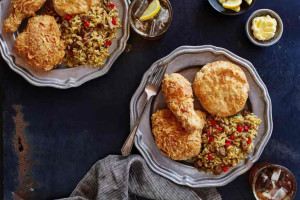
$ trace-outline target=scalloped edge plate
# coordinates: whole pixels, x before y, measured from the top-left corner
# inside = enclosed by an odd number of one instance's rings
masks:
[[[0,4],[0,8],[1,12],[0,17],[0,51],[3,58],[7,63],[12,70],[19,74],[29,82],[33,85],[38,86],[44,86],[57,88],[61,89],[65,89],[79,86],[88,81],[104,75],[109,71],[115,61],[120,55],[124,51],[130,32],[130,26],[128,16],[129,0],[112,0],[117,6],[122,26],[122,28],[117,30],[117,38],[115,38],[112,45],[109,49],[110,53],[110,57],[107,58],[104,65],[101,67],[93,68],[95,67],[86,67],[82,66],[71,68],[63,68],[63,69],[59,67],[53,70],[46,72],[41,70],[36,70],[31,67],[18,55],[17,55],[13,49],[13,40],[17,37],[18,31],[13,34],[5,33],[2,28],[3,24],[3,19],[7,18],[9,10],[5,8],[10,7],[10,0],[3,0]],[[26,19],[20,27],[24,26]]]
[[[240,66],[246,74],[251,90],[249,94],[249,99],[254,113],[262,119],[262,123],[259,129],[257,139],[254,141],[255,147],[252,153],[241,163],[227,172],[220,175],[214,175],[210,173],[198,172],[198,170],[192,166],[185,163],[172,160],[162,155],[156,145],[151,130],[151,108],[150,104],[146,109],[135,138],[135,145],[142,155],[149,167],[156,173],[169,179],[178,184],[194,187],[213,187],[226,185],[242,174],[249,170],[254,163],[258,160],[272,133],[273,127],[272,115],[271,100],[266,87],[252,64],[248,61],[236,55],[225,49],[208,45],[202,46],[182,46],[176,49],[165,57],[155,62],[145,73],[139,86],[133,96],[130,103],[130,119],[131,127],[133,127],[138,115],[141,111],[146,99],[144,92],[144,88],[148,77],[153,69],[159,65],[164,64],[168,64],[167,74],[192,65],[203,65],[209,62],[220,60],[228,60]]]

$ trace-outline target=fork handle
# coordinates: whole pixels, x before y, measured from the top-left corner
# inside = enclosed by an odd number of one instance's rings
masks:
[[[128,156],[131,152],[133,145],[134,138],[136,133],[139,126],[139,124],[143,116],[145,109],[148,105],[148,104],[150,101],[151,97],[149,98],[147,98],[147,100],[144,106],[142,111],[137,120],[135,123],[134,127],[131,132],[129,136],[127,138],[121,150],[123,156]]]

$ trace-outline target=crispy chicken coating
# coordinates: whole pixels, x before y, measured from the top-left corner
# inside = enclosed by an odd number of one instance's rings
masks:
[[[60,38],[61,34],[58,26],[53,16],[44,15],[42,16],[37,16],[29,19],[27,26],[24,32],[18,35],[15,41],[15,48],[16,52],[26,60],[29,64],[35,68],[39,69],[50,70],[56,65],[61,63],[65,53],[64,50],[64,43]]]
[[[53,0],[53,3],[55,10],[60,16],[64,16],[68,14],[71,15],[78,14],[86,12],[92,8],[90,7],[97,6],[98,6],[100,2],[100,0]]]
[[[195,130],[200,129],[203,124],[200,118],[196,113],[194,109],[194,103],[192,87],[190,82],[180,74],[176,73],[173,73],[169,75],[165,74],[162,83],[162,89],[165,101],[166,101],[167,105],[181,123],[183,127],[187,130]]]
[[[155,137],[155,141],[158,147],[162,151],[162,155],[163,154],[172,159],[177,160],[185,160],[196,156],[200,153],[201,145],[201,134],[206,118],[206,114],[200,111],[196,111],[201,120],[203,125],[198,130],[190,131],[185,130],[172,112],[168,109],[164,109],[162,110],[157,110],[152,116],[152,132]]]
[[[9,17],[5,20],[4,19],[3,27],[4,31],[13,33],[14,32],[17,30],[23,19],[28,18],[26,17],[34,16],[36,11],[37,11],[43,6],[46,1],[47,0],[12,0],[11,5],[10,13]]]

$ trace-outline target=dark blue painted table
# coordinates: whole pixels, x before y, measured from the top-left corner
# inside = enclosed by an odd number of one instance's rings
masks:
[[[12,200],[12,192],[16,192],[25,199],[50,199],[68,196],[79,181],[96,161],[110,154],[119,154],[121,147],[129,132],[129,102],[145,71],[156,60],[168,54],[174,49],[182,45],[199,45],[210,44],[223,47],[252,62],[267,86],[273,103],[273,111],[274,129],[272,137],[265,149],[259,162],[266,161],[283,165],[290,169],[299,181],[300,175],[300,138],[299,134],[300,114],[300,1],[296,0],[283,1],[279,0],[266,1],[258,0],[252,9],[244,15],[232,17],[220,15],[212,9],[206,0],[173,0],[174,18],[170,29],[162,39],[155,41],[147,41],[132,32],[128,42],[132,47],[130,52],[122,54],[107,75],[87,83],[78,88],[63,90],[34,87],[8,68],[7,64],[1,59],[1,65],[3,96],[4,183],[5,200]],[[283,37],[276,45],[266,48],[255,47],[247,38],[245,32],[245,23],[249,15],[256,9],[269,8],[277,12],[282,18],[284,25]],[[237,200],[253,198],[248,182],[248,172],[226,186],[218,188],[224,199]],[[300,199],[299,192],[296,199]]]

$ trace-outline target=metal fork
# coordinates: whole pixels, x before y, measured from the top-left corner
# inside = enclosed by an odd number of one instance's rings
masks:
[[[160,86],[161,85],[161,81],[166,70],[167,66],[167,64],[163,65],[159,64],[159,66],[154,69],[153,69],[151,74],[148,78],[148,80],[146,84],[144,92],[146,93],[147,97],[147,99],[145,104],[130,134],[126,140],[121,150],[123,156],[126,156],[130,154],[132,149],[133,143],[133,141],[141,120],[146,107],[147,107],[149,102],[150,102],[151,98],[157,94]]]

